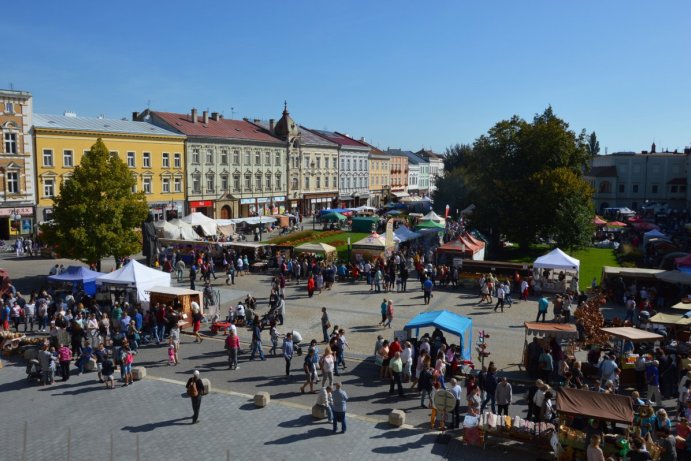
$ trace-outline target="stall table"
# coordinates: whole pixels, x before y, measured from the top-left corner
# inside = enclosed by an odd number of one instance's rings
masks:
[[[658,341],[664,338],[662,335],[631,327],[612,327],[608,328],[600,328],[601,331],[609,335],[622,341],[628,340],[634,343],[646,343]],[[635,369],[633,363],[627,363],[625,357],[620,356],[620,362],[621,373],[619,378],[621,387],[635,387],[636,383]],[[618,350],[623,351],[623,346]]]
[[[525,334],[522,365],[526,370],[528,367],[528,356],[527,352],[528,348],[528,336],[531,335],[543,337],[553,337],[559,340],[574,340],[578,339],[578,332],[575,325],[571,324],[557,323],[533,322],[524,322]]]

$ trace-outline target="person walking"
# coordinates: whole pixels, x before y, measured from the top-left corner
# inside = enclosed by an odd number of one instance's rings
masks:
[[[314,383],[316,382],[317,376],[316,367],[314,361],[314,350],[310,349],[304,360],[303,369],[305,373],[306,377],[306,381],[300,388],[301,393],[305,393],[305,387],[309,386],[311,393],[314,393]]]
[[[202,343],[203,339],[199,333],[202,319],[203,319],[203,315],[199,306],[196,302],[192,301],[192,315],[193,331],[195,338],[195,343]]]
[[[432,296],[433,281],[429,278],[426,278],[423,283],[422,286],[423,292],[424,304],[429,304]]]
[[[480,412],[483,413],[489,401],[491,404],[491,409],[492,413],[496,413],[496,390],[498,386],[497,380],[495,375],[496,371],[493,367],[489,367],[487,374],[485,376],[484,384],[485,398],[481,405]]]
[[[386,320],[387,316],[387,300],[388,299],[384,298],[380,306],[381,320],[378,325],[383,326]]]
[[[496,292],[497,302],[494,308],[494,312],[496,312],[498,308],[502,308],[501,309],[502,314],[504,311],[504,307],[505,293],[503,285],[499,284],[498,284]]]
[[[402,384],[402,378],[403,364],[401,359],[401,355],[400,351],[396,351],[394,355],[389,362],[389,366],[391,374],[390,383],[389,396],[393,395],[394,391],[394,386],[397,386],[399,398],[404,396]]]
[[[498,408],[498,413],[499,415],[503,414],[507,417],[509,415],[508,410],[512,402],[512,387],[505,376],[501,378],[495,392],[495,398]]]
[[[198,370],[194,370],[193,375],[187,382],[186,387],[188,396],[191,398],[193,413],[192,420],[192,424],[199,423],[199,418],[198,420],[204,387],[202,380],[200,378],[200,374]]]
[[[66,344],[62,344],[58,350],[58,357],[60,368],[60,373],[63,381],[67,381],[69,379],[70,371],[69,367],[72,359],[72,352],[70,348]]]
[[[228,366],[230,370],[238,370],[237,361],[238,353],[240,346],[239,342],[239,338],[233,329],[231,329],[225,341],[225,346],[228,352]]]
[[[347,429],[346,418],[346,413],[348,396],[342,388],[341,383],[335,383],[335,388],[332,394],[333,406],[333,432],[337,433],[337,423],[341,421],[341,433],[345,433]]]
[[[333,386],[333,382],[335,365],[335,360],[334,355],[330,347],[326,346],[324,354],[320,359],[319,363],[322,373],[322,388],[327,385],[328,380],[328,386]]]
[[[262,361],[266,360],[263,353],[262,349],[261,334],[261,323],[258,315],[255,315],[253,322],[252,331],[252,345],[250,357],[250,360],[254,360],[255,354],[258,353],[259,357]]]
[[[294,346],[292,338],[293,337],[292,333],[288,332],[285,337],[283,344],[283,356],[285,360],[285,373],[286,377],[290,376],[290,372],[291,362],[293,357],[294,351]]]
[[[328,344],[329,340],[329,336],[328,331],[330,327],[331,329],[331,324],[329,318],[326,308],[327,307],[322,307],[321,312],[322,310],[321,323],[322,330],[323,336],[323,342]]]
[[[394,313],[394,309],[393,302],[392,300],[388,300],[387,304],[386,313],[386,321],[384,325],[382,326],[386,327],[391,328],[391,323],[393,319]]]
[[[545,317],[548,310],[549,301],[548,300],[545,296],[543,296],[539,299],[538,304],[538,313],[536,318],[536,322],[539,322],[540,318],[541,316],[542,318],[542,323],[546,322],[546,321]]]
[[[658,406],[662,404],[662,397],[660,389],[660,383],[659,364],[658,360],[654,360],[651,364],[646,367],[647,396],[648,400],[655,403]]]

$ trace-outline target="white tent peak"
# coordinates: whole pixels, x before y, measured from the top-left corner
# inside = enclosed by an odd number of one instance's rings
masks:
[[[445,224],[445,219],[441,217],[433,211],[430,211],[430,212],[421,218],[420,217],[420,221],[432,221],[437,223],[441,223]]]
[[[569,270],[574,270],[578,272],[580,265],[580,261],[568,255],[558,248],[556,248],[547,254],[537,258],[533,264],[533,268],[547,268]]]
[[[202,213],[198,212],[194,212],[180,219],[193,226],[200,226],[204,232],[208,236],[215,236],[217,232],[217,224],[215,220],[206,216]]]
[[[132,260],[117,270],[99,277],[95,280],[97,284],[113,285],[122,286],[130,288],[136,288],[137,292],[137,300],[141,302],[148,302],[149,298],[148,290],[155,286],[162,286],[169,287],[171,283],[171,277],[169,273],[150,268],[134,260]]]

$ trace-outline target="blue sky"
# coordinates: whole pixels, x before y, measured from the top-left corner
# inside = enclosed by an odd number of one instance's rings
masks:
[[[440,151],[457,142],[471,142],[498,121],[516,114],[528,119],[549,105],[576,130],[597,131],[602,151],[647,150],[654,139],[659,148],[682,149],[691,144],[691,41],[687,36],[691,17],[691,2],[595,1],[377,1],[151,1],[75,2],[15,1],[0,18],[0,28],[4,43],[0,86],[33,92],[35,112],[61,113],[68,109],[81,115],[120,118],[147,107],[148,100],[154,110],[186,112],[193,107],[223,112],[226,117],[279,118],[286,99],[292,116],[300,123],[313,128],[336,130],[366,139],[381,148],[394,147],[416,150],[424,146]]]

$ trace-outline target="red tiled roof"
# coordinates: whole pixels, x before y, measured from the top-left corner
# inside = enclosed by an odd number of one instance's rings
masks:
[[[151,114],[154,118],[158,118],[174,129],[188,136],[207,137],[245,140],[258,141],[283,144],[281,140],[273,136],[266,130],[256,125],[244,120],[234,120],[220,119],[217,121],[209,118],[208,123],[204,124],[202,116],[198,116],[198,120],[196,124],[192,122],[191,115],[165,112],[153,112],[152,110]]]
[[[430,159],[442,159],[442,157],[438,154],[437,154],[430,150],[421,149],[421,150],[416,153],[419,156]]]
[[[309,129],[309,130],[330,141],[337,144],[344,146],[348,146],[359,147],[364,148],[369,146],[350,137],[340,133],[323,130]]]
[[[592,177],[617,177],[617,171],[615,166],[601,166],[599,167],[592,167],[590,171],[585,174],[585,176]]]

